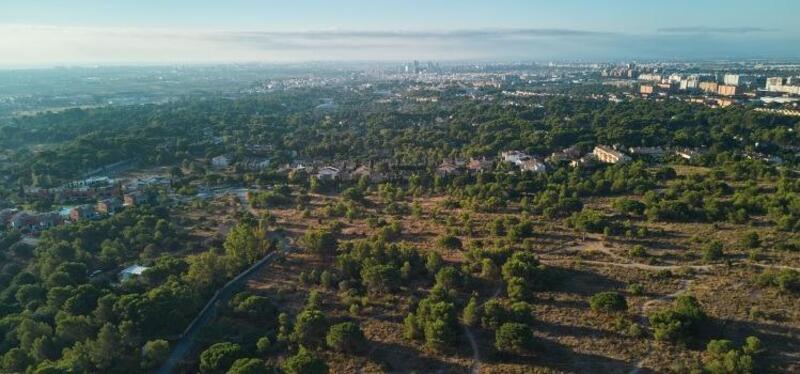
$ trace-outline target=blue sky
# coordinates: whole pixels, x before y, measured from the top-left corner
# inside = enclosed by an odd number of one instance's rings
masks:
[[[799,57],[800,25],[800,0],[742,1],[678,0],[665,1],[645,0],[568,0],[550,1],[496,0],[492,1],[412,0],[383,1],[329,0],[260,1],[250,0],[0,0],[0,65],[84,63],[287,61],[364,59],[389,60],[408,58],[455,59],[621,59],[639,56],[646,58]]]

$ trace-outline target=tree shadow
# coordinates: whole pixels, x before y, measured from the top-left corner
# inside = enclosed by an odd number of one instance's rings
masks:
[[[583,270],[554,266],[547,266],[553,273],[555,278],[548,290],[555,293],[568,293],[583,296],[590,296],[600,292],[624,288],[626,284],[617,280],[594,272]]]
[[[548,339],[538,338],[534,352],[527,356],[515,356],[496,354],[486,358],[497,362],[510,363],[540,367],[544,367],[557,372],[590,373],[626,373],[631,371],[635,365],[625,361],[595,354],[577,352],[569,347]],[[643,369],[642,373],[649,373]]]
[[[439,359],[423,355],[421,352],[416,349],[398,344],[375,341],[369,342],[371,352],[364,356],[378,363],[386,372],[395,373],[408,373],[412,372],[421,373],[444,373],[463,372],[468,371],[464,367],[443,361]]]

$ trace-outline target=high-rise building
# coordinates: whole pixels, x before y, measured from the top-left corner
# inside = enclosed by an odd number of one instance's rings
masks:
[[[741,78],[739,74],[725,74],[723,80],[725,85],[735,86],[739,86],[741,82],[740,83]]]
[[[738,93],[738,87],[735,85],[729,85],[725,84],[727,85],[719,85],[718,88],[718,94],[722,96],[736,96]]]
[[[783,78],[781,77],[769,77],[771,78],[767,78],[766,85],[766,90],[769,91],[777,91],[779,87],[783,86]]]

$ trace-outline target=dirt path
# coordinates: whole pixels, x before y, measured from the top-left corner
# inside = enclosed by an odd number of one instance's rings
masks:
[[[479,374],[482,360],[480,354],[479,347],[475,338],[474,334],[471,329],[467,325],[463,325],[464,332],[470,343],[471,348],[473,351],[473,363],[470,369],[470,373],[475,374]],[[478,306],[481,307],[489,300],[497,297],[502,291],[502,286],[498,286],[491,296],[485,301]]]
[[[688,269],[704,271],[708,271],[719,265],[718,264],[702,265],[654,265],[638,263],[625,263],[587,260],[579,260],[580,263],[586,264],[606,266],[614,266],[626,268],[633,268],[642,270],[657,271],[665,270],[676,271],[684,269]],[[539,259],[544,263],[573,263],[577,260],[569,259]]]

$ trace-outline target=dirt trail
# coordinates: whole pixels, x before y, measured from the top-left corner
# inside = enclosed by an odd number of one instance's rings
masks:
[[[482,360],[480,354],[479,347],[472,331],[467,325],[463,325],[464,332],[470,343],[470,345],[473,351],[473,363],[470,369],[470,373],[474,374],[478,374],[480,371],[481,362]],[[496,298],[502,291],[502,287],[498,286],[492,295],[492,296],[487,299],[487,301],[491,299]],[[487,302],[485,301],[478,306],[481,307]]]

